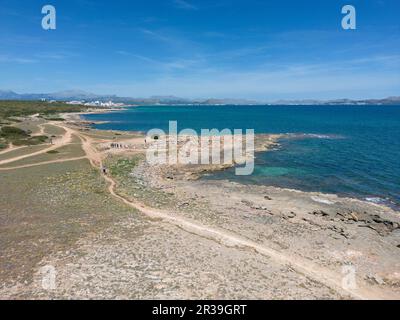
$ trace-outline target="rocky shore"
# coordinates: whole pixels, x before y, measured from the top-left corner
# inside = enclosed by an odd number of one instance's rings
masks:
[[[354,271],[357,285],[374,292],[374,296],[382,298],[400,298],[400,216],[398,212],[384,206],[350,198],[343,198],[336,195],[285,189],[265,186],[245,185],[228,181],[216,181],[199,179],[203,173],[226,168],[215,166],[171,166],[165,165],[151,166],[142,158],[126,176],[119,176],[119,189],[122,194],[134,198],[154,207],[173,212],[206,225],[224,229],[271,248],[300,263],[312,261],[313,265],[342,274],[347,267]],[[276,140],[262,136],[261,141],[270,141],[269,147],[275,146]]]

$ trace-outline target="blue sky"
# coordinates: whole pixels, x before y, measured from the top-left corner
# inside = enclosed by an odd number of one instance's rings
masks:
[[[290,1],[286,0],[186,0],[142,1],[48,0],[42,1],[0,0],[0,89],[8,89],[23,93],[33,92],[39,93],[73,89],[79,89],[101,94],[117,94],[123,96],[147,97],[153,95],[172,95],[195,98],[210,97],[248,98],[262,100],[305,98],[369,98],[400,95],[400,2],[396,0],[351,0],[347,1],[327,0]],[[46,4],[53,4],[57,10],[57,30],[46,31],[41,28],[41,7]],[[341,25],[341,8],[348,3],[354,5],[357,11],[357,30],[342,30]]]

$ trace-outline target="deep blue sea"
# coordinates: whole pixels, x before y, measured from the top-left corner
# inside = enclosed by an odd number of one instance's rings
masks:
[[[292,188],[307,191],[317,191],[361,198],[374,202],[383,202],[399,209],[400,205],[400,106],[148,106],[130,108],[126,111],[84,116],[89,120],[109,121],[111,122],[95,126],[100,129],[133,130],[145,131],[155,128],[159,128],[168,131],[168,121],[178,120],[178,129],[191,128],[196,130],[205,129],[255,129],[255,133],[291,133],[296,135],[280,140],[280,147],[275,150],[258,154],[256,160],[256,167],[253,175],[246,177],[234,176],[234,169],[217,173],[207,178],[218,179],[228,179],[242,182]]]

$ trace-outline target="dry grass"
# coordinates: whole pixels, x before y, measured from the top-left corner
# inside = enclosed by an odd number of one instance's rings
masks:
[[[4,286],[32,281],[33,274],[37,271],[37,264],[46,256],[55,252],[70,250],[78,240],[113,224],[126,215],[134,213],[133,209],[123,206],[112,198],[107,191],[105,182],[95,170],[91,168],[87,161],[69,162],[16,170],[1,173],[0,188],[0,237],[1,248],[0,255],[0,281]]]
[[[49,147],[49,145],[38,145],[36,146],[25,146],[21,148],[9,151],[9,152],[2,154],[0,154],[0,161],[2,160],[6,160],[12,158],[25,155],[42,150]]]

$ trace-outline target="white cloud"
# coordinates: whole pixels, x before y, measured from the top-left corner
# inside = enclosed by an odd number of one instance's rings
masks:
[[[188,10],[198,10],[198,7],[184,0],[174,0],[174,3],[177,8]]]
[[[35,59],[16,57],[12,57],[5,55],[0,55],[0,63],[9,63],[26,64],[35,63],[39,61]]]
[[[160,74],[151,78],[120,85],[114,84],[104,84],[94,87],[93,90],[111,91],[130,96],[150,96],[156,94],[166,95],[170,94],[184,97],[249,98],[267,100],[273,100],[279,98],[362,98],[382,97],[390,95],[398,95],[400,91],[400,74],[398,69],[386,69],[375,71],[352,66],[352,60],[346,63],[287,65],[272,69],[266,68],[245,72],[224,72],[220,70],[200,70],[182,75]],[[377,61],[382,58],[366,58],[367,64],[372,60]]]

